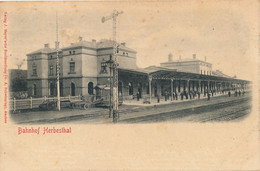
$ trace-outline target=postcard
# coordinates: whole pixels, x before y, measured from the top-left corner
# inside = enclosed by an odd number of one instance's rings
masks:
[[[85,1],[1,2],[0,13],[1,66],[0,131],[0,170],[256,170],[260,170],[259,100],[259,1],[254,0],[224,1],[210,1],[196,0],[186,1],[177,0],[173,1]]]

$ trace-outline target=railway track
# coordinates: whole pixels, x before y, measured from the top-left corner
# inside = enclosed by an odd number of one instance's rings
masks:
[[[193,121],[198,122],[207,122],[216,120],[225,117],[227,121],[229,116],[230,120],[235,119],[239,117],[241,117],[249,113],[250,107],[249,102],[250,98],[242,98],[244,99],[240,99],[233,101],[223,102],[216,104],[209,105],[205,105],[197,107],[188,108],[175,111],[162,111],[156,114],[142,116],[130,118],[122,120],[121,121],[121,122],[130,123],[151,122],[160,122],[172,120],[177,119],[184,118],[188,116],[194,115],[194,118],[198,118],[197,120],[193,120]],[[198,116],[202,114],[206,114],[206,119],[204,118],[201,120]],[[226,110],[227,111],[224,110],[229,108],[231,107],[230,111]],[[239,106],[242,104],[246,104],[246,106]]]
[[[236,119],[241,117],[244,116],[250,112],[251,106],[245,106],[241,107],[237,110],[231,111],[220,116],[209,118],[210,119],[201,120],[201,122],[217,121],[227,121]]]

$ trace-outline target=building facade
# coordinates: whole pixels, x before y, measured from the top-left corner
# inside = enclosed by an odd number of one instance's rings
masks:
[[[233,89],[237,85],[242,88],[247,87],[248,81],[227,77],[222,72],[212,72],[212,64],[196,59],[196,55],[193,55],[193,59],[186,59],[172,60],[172,56],[170,53],[168,62],[161,63],[161,66],[152,66],[140,69],[136,65],[136,56],[137,52],[127,47],[125,43],[121,43],[118,47],[117,52],[118,56],[117,60],[119,65],[118,74],[118,90],[124,99],[132,99],[138,95],[141,97],[149,98],[184,92],[197,91],[203,93],[210,91],[220,92],[224,90]],[[58,50],[60,67],[60,96],[75,96],[80,95],[88,97],[104,97],[104,92],[109,89],[111,83],[109,60],[113,59],[113,42],[109,40],[101,40],[100,42],[92,41],[85,41],[80,38],[78,42],[62,48]],[[27,81],[28,92],[29,96],[37,97],[48,96],[57,96],[57,89],[56,85],[57,81],[57,50],[49,47],[46,43],[43,49],[38,50],[27,55],[28,62]]]
[[[110,78],[110,70],[107,62],[113,54],[113,42],[109,40],[101,40],[100,42],[96,42],[96,40],[89,41],[85,41],[80,38],[78,42],[70,45],[70,46],[59,49],[60,77],[60,92],[61,96],[91,95],[95,95],[95,87],[98,85],[107,85]],[[49,44],[45,44],[43,49],[38,50],[31,53],[27,54],[27,61],[28,71],[27,75],[28,87],[28,92],[30,96],[38,97],[47,96],[56,96],[57,92],[56,81],[57,83],[57,68],[56,64],[57,60],[57,50],[49,47]],[[136,51],[126,47],[125,43],[121,43],[118,49],[117,61],[118,61],[120,68],[136,69]]]
[[[203,61],[196,58],[196,54],[193,54],[193,58],[191,59],[182,59],[180,55],[179,59],[173,60],[173,58],[172,54],[169,54],[168,59],[168,61],[160,64],[160,66],[172,69],[177,69],[178,71],[192,73],[200,74],[205,75],[212,75],[212,64],[208,62],[206,62],[206,56],[204,61]]]

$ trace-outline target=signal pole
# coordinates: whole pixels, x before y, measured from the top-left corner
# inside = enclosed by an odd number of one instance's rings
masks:
[[[59,58],[59,48],[58,33],[58,14],[56,11],[56,40],[55,44],[57,55],[56,63],[57,71],[57,108],[60,112],[60,86],[59,77],[60,73],[59,75],[60,71]]]
[[[113,58],[114,56],[113,61],[112,67],[113,71],[113,87],[110,87],[110,89],[113,89],[113,100],[112,111],[111,111],[113,114],[113,122],[116,124],[119,118],[118,107],[118,70],[117,53],[118,45],[116,41],[117,31],[117,20],[118,15],[123,13],[123,11],[119,12],[117,10],[113,10],[113,12],[110,16],[104,17],[102,17],[102,23],[103,23],[108,20],[112,19],[113,21]],[[110,106],[111,108],[111,103]]]

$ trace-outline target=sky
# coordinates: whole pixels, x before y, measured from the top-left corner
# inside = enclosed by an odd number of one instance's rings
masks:
[[[168,59],[168,54],[172,53],[174,59],[178,59],[180,55],[184,58],[192,58],[192,54],[196,54],[198,59],[204,60],[204,56],[207,56],[207,61],[213,64],[213,70],[218,69],[231,76],[235,75],[239,78],[249,80],[253,80],[252,72],[256,69],[257,55],[258,26],[257,7],[253,4],[247,1],[219,1],[219,4],[214,1],[187,1],[183,2],[178,1],[164,2],[153,1],[145,2],[43,2],[4,3],[0,9],[8,12],[8,34],[9,68],[17,68],[16,65],[26,58],[26,54],[41,48],[48,42],[54,49],[56,38],[56,11],[58,12],[59,30],[59,39],[61,47],[67,46],[74,42],[78,41],[79,35],[85,40],[91,41],[93,39],[98,41],[105,38],[112,39],[112,20],[101,24],[101,17],[110,15],[114,9],[125,12],[118,17],[118,38],[119,42],[125,42],[128,47],[137,51],[137,65],[142,68],[153,65],[159,66],[161,62],[166,62]],[[26,61],[21,68],[26,69]]]

